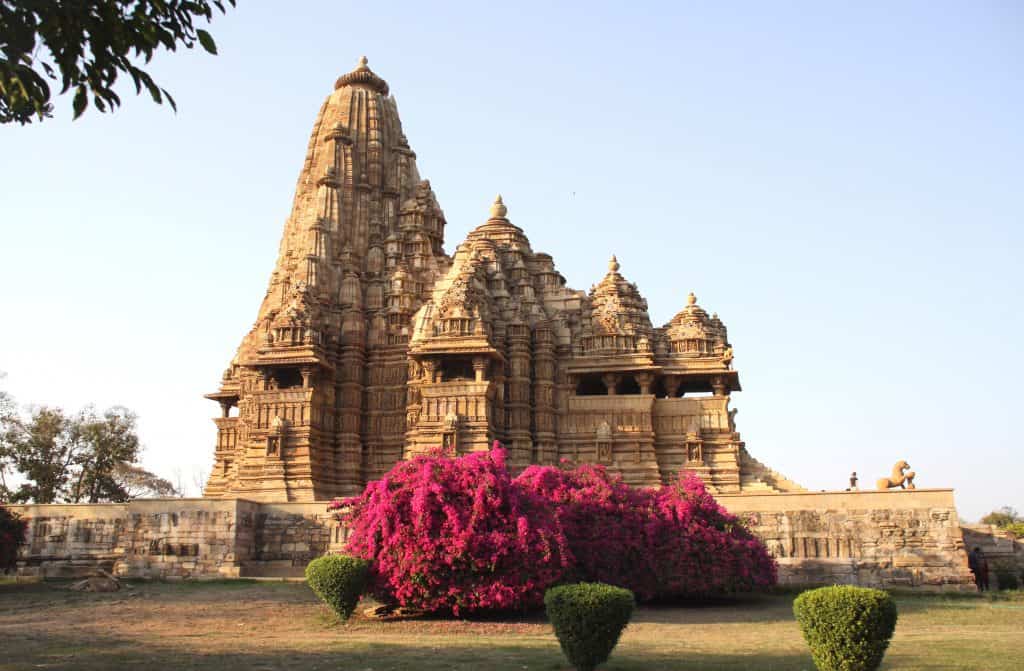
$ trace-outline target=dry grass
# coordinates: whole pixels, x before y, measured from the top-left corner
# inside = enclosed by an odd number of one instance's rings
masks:
[[[129,590],[108,594],[74,593],[57,584],[0,584],[0,670],[136,668],[234,670],[324,669],[361,671],[475,669],[554,670],[567,668],[543,615],[491,620],[427,620],[378,621],[358,617],[344,626],[319,603],[304,584],[238,581],[219,583],[134,583]],[[814,669],[791,613],[792,596],[784,595],[697,607],[640,607],[605,669],[622,671],[645,669],[731,669],[794,670]],[[911,596],[899,597],[900,621],[883,669],[1019,669],[1023,654],[1024,598],[1020,593],[995,599]]]

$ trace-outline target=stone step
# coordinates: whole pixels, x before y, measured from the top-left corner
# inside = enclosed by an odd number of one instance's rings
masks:
[[[272,578],[299,578],[304,577],[305,565],[296,566],[292,560],[277,560],[257,561],[244,561],[240,568],[239,577]]]

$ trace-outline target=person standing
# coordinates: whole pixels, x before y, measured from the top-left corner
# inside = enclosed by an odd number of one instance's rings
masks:
[[[968,562],[970,570],[974,573],[975,583],[980,591],[989,591],[989,586],[988,565],[987,560],[979,547],[976,546],[969,555]]]

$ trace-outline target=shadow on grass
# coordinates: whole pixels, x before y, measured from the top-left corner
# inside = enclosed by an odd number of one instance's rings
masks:
[[[440,641],[433,647],[411,639],[410,645],[378,641],[348,640],[341,631],[337,639],[323,644],[319,650],[253,649],[237,652],[203,652],[168,646],[158,646],[134,639],[90,636],[81,638],[40,634],[19,639],[0,660],[0,671],[29,668],[54,668],[84,671],[158,666],[170,669],[185,668],[197,671],[311,671],[320,670],[385,671],[510,670],[569,671],[569,666],[555,642],[533,640],[517,645],[494,645],[492,640],[475,643]],[[810,656],[800,654],[765,654],[753,655],[690,653],[675,655],[656,652],[645,653],[642,645],[619,645],[608,663],[599,668],[603,671],[639,671],[662,670],[735,671],[751,669],[766,671],[792,671],[812,668]]]

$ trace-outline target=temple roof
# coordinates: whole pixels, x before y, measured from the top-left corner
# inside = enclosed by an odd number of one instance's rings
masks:
[[[341,88],[345,86],[362,86],[378,92],[383,95],[387,95],[389,91],[389,87],[386,81],[381,78],[368,67],[368,61],[366,57],[362,56],[356,69],[338,78],[335,84],[335,89]]]
[[[691,291],[687,298],[687,305],[668,322],[664,328],[670,340],[681,340],[695,338],[713,340],[725,346],[728,340],[726,327],[716,314],[709,317],[708,313],[698,304],[696,296]]]
[[[620,265],[614,254],[610,259],[606,276],[590,292],[592,304],[592,325],[595,334],[620,335],[639,335],[650,336],[653,330],[649,315],[647,302],[641,295],[635,283],[628,282],[619,272]]]

